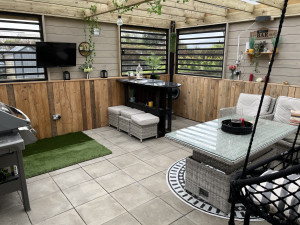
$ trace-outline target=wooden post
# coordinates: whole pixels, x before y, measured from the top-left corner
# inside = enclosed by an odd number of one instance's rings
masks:
[[[176,55],[172,52],[170,52],[169,62],[170,68],[170,82],[173,82],[174,68],[174,57],[175,59],[174,55]],[[172,32],[175,32],[175,21],[171,21],[170,34],[170,36]]]

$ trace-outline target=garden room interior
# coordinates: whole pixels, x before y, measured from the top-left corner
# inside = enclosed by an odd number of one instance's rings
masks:
[[[300,0],[70,0],[0,0],[0,225],[54,225],[152,225],[289,224],[300,224],[300,143],[297,139],[300,125]]]

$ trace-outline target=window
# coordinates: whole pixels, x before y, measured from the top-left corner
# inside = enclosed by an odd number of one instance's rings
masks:
[[[12,14],[0,13],[0,82],[33,80],[45,80],[46,78],[44,68],[38,68],[36,65],[36,49],[35,42],[43,41],[41,17],[37,16],[18,14]]]
[[[122,75],[126,75],[128,71],[135,71],[139,63],[140,63],[143,69],[143,74],[147,75],[152,73],[151,67],[147,66],[143,58],[148,56],[155,55],[161,58],[161,63],[159,69],[155,70],[154,74],[166,74],[168,70],[168,30],[128,26],[121,26],[121,57]]]
[[[177,43],[176,73],[179,74],[196,75],[200,76],[215,77],[221,78],[223,69],[224,50],[226,29],[225,25],[214,26],[195,28],[183,29],[177,30],[177,37],[178,45]]]

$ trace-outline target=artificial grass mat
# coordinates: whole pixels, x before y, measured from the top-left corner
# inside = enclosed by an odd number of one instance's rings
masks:
[[[25,150],[23,152],[23,158],[26,177],[27,178],[62,168],[81,162],[99,157],[106,155],[111,154],[111,151],[83,133],[81,132],[77,132],[50,138],[42,139],[32,144],[26,146]]]

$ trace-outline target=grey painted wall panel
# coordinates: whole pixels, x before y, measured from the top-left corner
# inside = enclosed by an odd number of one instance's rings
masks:
[[[117,25],[111,24],[100,23],[100,36],[95,36],[94,41],[95,39],[96,56],[94,59],[94,71],[90,73],[90,77],[100,77],[100,70],[107,70],[109,76],[118,76],[118,36]],[[50,42],[77,42],[77,48],[80,43],[85,41],[85,37],[83,27],[83,21],[79,20],[63,18],[51,17],[46,16],[45,19],[45,32],[46,40]],[[62,71],[68,70],[71,74],[71,79],[77,79],[86,78],[86,74],[77,68],[84,63],[85,57],[81,56],[77,50],[76,57],[77,63],[77,67],[52,68],[48,68],[50,80],[62,79]]]

